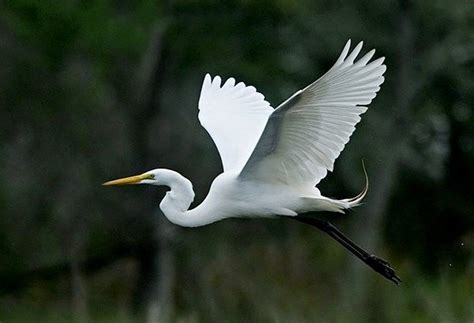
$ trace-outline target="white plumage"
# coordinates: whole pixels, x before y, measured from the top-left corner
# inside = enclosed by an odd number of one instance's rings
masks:
[[[350,41],[348,41],[336,63],[324,76],[302,90],[297,92],[275,110],[271,115],[264,131],[252,155],[242,172],[241,177],[249,177],[266,181],[276,181],[291,185],[300,185],[306,187],[313,187],[326,176],[328,170],[332,171],[334,163],[355,129],[355,125],[360,121],[360,115],[367,110],[366,106],[372,101],[384,80],[383,75],[386,69],[382,57],[367,65],[375,50],[371,51],[354,64],[354,60],[362,48],[362,42],[358,44],[351,54],[347,56],[350,46]]]
[[[264,96],[256,91],[253,86],[247,86],[242,82],[235,84],[235,79],[229,78],[221,87],[221,78],[217,75],[213,80],[208,73],[204,80],[199,101],[199,119],[202,125],[208,132],[211,136],[219,151],[223,166],[224,172],[235,171],[241,170],[243,166],[250,156],[264,128],[269,116],[274,111],[268,102],[264,100]]]
[[[333,67],[318,80],[294,94],[274,110],[256,89],[232,78],[223,82],[219,75],[212,78],[209,74],[205,76],[199,101],[199,120],[212,138],[221,156],[224,172],[215,179],[205,200],[196,208],[188,210],[194,196],[191,183],[181,175],[171,170],[156,169],[140,175],[108,182],[105,185],[134,184],[166,185],[171,188],[159,206],[171,222],[184,226],[202,226],[228,217],[256,217],[291,216],[310,211],[326,211],[341,212],[358,204],[365,195],[367,188],[355,198],[338,200],[322,196],[316,186],[333,168],[334,162],[344,148],[360,119],[360,115],[365,112],[384,80],[383,75],[386,69],[382,58],[369,62],[375,53],[374,49],[356,61],[362,47],[362,41],[350,52],[349,40]]]

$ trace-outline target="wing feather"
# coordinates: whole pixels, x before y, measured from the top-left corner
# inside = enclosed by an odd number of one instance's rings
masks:
[[[199,119],[202,125],[211,136],[218,149],[223,164],[224,172],[233,171],[240,171],[248,159],[263,131],[269,116],[274,110],[261,94],[252,86],[246,86],[242,81],[236,84],[236,80],[232,78],[227,79],[222,85],[222,78],[216,75],[213,79],[208,73],[204,79],[199,102]]]
[[[302,90],[297,92],[273,111],[253,152],[239,175],[242,180],[250,178],[270,182],[279,182],[292,185],[313,186],[326,176],[328,170],[332,172],[335,161],[354,132],[356,124],[361,120],[360,115],[367,110],[367,106],[374,99],[384,80],[383,74],[386,70],[383,57],[370,62],[376,51],[372,50],[357,60],[356,59],[362,48],[362,41],[350,52],[350,39],[345,46],[333,67],[319,79]]]

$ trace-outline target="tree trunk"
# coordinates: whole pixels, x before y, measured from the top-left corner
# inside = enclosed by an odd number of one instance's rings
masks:
[[[393,117],[385,133],[385,148],[383,156],[377,156],[378,163],[372,166],[371,185],[372,189],[369,193],[366,201],[360,212],[363,216],[357,218],[354,222],[351,231],[355,241],[382,257],[387,258],[379,252],[381,244],[381,234],[385,217],[394,186],[398,178],[400,158],[403,150],[409,139],[409,128],[407,127],[409,118],[409,110],[414,97],[415,81],[413,76],[414,68],[413,60],[414,54],[414,28],[410,13],[410,1],[400,1],[398,44],[399,51],[398,55],[397,66],[393,68],[398,70],[396,83],[396,104],[391,112]],[[368,276],[374,274],[369,270],[353,256],[350,263],[350,282],[345,282],[341,288],[346,289],[349,285],[352,291],[346,298],[349,303],[349,308],[369,308],[371,301],[367,297],[370,286]],[[365,319],[370,320],[370,316]],[[343,295],[347,295],[346,291]]]
[[[163,217],[159,210],[143,216],[153,216],[153,236],[150,242],[151,246],[142,253],[138,259],[140,268],[140,275],[137,296],[138,302],[145,306],[144,313],[147,322],[170,322],[173,311],[173,291],[175,271],[174,260],[174,252],[171,245],[175,231]],[[168,58],[166,44],[166,26],[156,26],[152,32],[150,46],[143,59],[142,65],[137,75],[137,85],[136,109],[133,116],[133,128],[132,139],[135,146],[136,160],[137,164],[151,166],[152,162],[157,160],[156,156],[150,156],[148,140],[150,121],[154,119],[160,110],[160,94],[163,87],[163,78]],[[152,208],[157,208],[155,203]]]
[[[72,244],[70,265],[71,267],[71,278],[72,300],[72,305],[75,323],[85,323],[89,322],[88,308],[86,294],[86,286],[81,268],[84,247],[83,242],[82,229],[78,232],[74,233]]]
[[[149,299],[147,303],[146,318],[146,323],[163,322],[171,322],[173,311],[173,293],[175,278],[175,267],[174,250],[172,244],[173,237],[175,236],[175,230],[162,214],[154,214],[157,224],[155,228],[156,238],[158,242],[158,248],[154,257],[154,268],[153,272],[155,276],[153,285]]]

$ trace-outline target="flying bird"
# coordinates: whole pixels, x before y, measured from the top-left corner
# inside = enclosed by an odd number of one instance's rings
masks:
[[[315,226],[328,234],[381,275],[397,284],[402,281],[387,262],[367,252],[353,242],[329,222],[320,219],[309,212],[320,211],[341,212],[357,206],[366,195],[368,187],[367,173],[365,189],[354,198],[334,199],[323,196],[316,186],[333,168],[334,163],[348,141],[359,121],[384,81],[383,75],[386,70],[383,57],[371,61],[375,49],[356,60],[362,48],[362,41],[350,52],[351,43],[349,39],[333,66],[322,77],[294,94],[274,109],[255,88],[230,78],[223,82],[220,76],[211,77],[208,73],[204,78],[198,106],[200,123],[213,139],[222,160],[223,172],[214,179],[207,196],[199,206],[188,210],[195,196],[191,182],[175,171],[160,168],[148,171],[140,175],[123,178],[107,182],[102,185],[147,184],[170,187],[159,207],[170,222],[180,226],[195,227],[206,225],[226,218],[243,217],[285,217]]]

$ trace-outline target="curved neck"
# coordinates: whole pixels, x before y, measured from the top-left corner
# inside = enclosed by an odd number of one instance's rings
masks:
[[[157,185],[164,185],[170,187],[170,189],[166,194],[160,204],[160,208],[169,221],[177,225],[188,227],[195,227],[205,225],[216,221],[219,219],[215,219],[204,211],[203,205],[204,203],[191,210],[187,210],[193,201],[195,196],[191,182],[186,178],[175,171],[167,170],[162,170],[159,175],[159,180]]]

